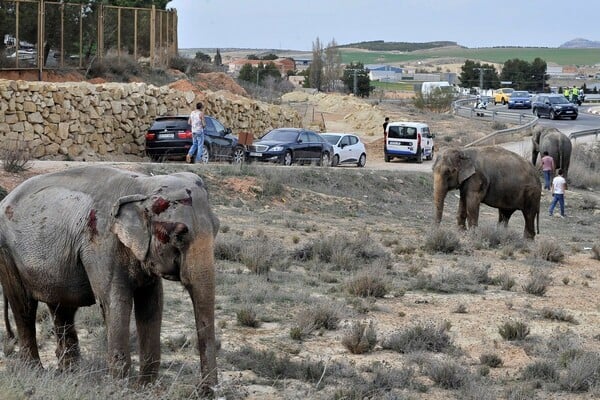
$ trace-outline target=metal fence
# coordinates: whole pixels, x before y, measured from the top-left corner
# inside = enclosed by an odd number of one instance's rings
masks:
[[[70,68],[86,68],[95,60],[101,61],[106,58],[121,60],[127,58],[148,63],[152,66],[167,66],[170,58],[177,54],[177,15],[175,10],[159,10],[154,7],[150,8],[119,7],[99,4],[89,5],[40,0],[0,0],[0,69],[38,69],[40,72],[45,69]]]

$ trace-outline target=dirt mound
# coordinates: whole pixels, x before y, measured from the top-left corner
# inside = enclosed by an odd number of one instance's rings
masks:
[[[220,72],[214,72],[212,73],[198,73],[193,80],[197,85],[215,92],[220,90],[224,90],[240,96],[248,96],[247,92],[229,76],[227,74]]]
[[[84,75],[77,71],[73,70],[73,71],[60,72],[56,71],[43,71],[41,80],[48,82],[77,82],[86,80]],[[39,81],[39,71],[33,70],[22,70],[18,71],[0,71],[0,79],[14,80],[35,81]]]

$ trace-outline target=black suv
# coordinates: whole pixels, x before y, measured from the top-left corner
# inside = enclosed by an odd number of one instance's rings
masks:
[[[160,161],[171,158],[184,158],[192,144],[192,135],[191,128],[188,122],[188,115],[178,115],[157,117],[145,136],[145,153],[154,161]],[[232,134],[231,128],[225,128],[216,118],[205,116],[206,125],[202,158],[202,162],[215,161],[229,161],[235,163],[243,162],[245,155],[245,148],[238,144],[238,137]]]
[[[568,117],[574,121],[578,115],[578,109],[577,105],[573,104],[562,94],[540,94],[535,96],[532,102],[532,111],[537,117],[546,116],[551,119],[554,119]]]

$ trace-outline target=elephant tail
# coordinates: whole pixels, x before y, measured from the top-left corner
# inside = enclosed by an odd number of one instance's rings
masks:
[[[6,357],[10,355],[14,352],[15,342],[16,344],[15,336],[10,323],[9,314],[9,304],[8,299],[6,295],[3,296],[4,304],[4,319],[6,332],[6,336],[3,343],[3,351]]]
[[[537,234],[539,235],[540,231],[539,226],[539,220],[540,212],[539,207],[536,214],[536,215]]]

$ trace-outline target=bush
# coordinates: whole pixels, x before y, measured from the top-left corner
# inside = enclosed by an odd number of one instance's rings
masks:
[[[469,231],[469,235],[476,248],[483,249],[494,249],[505,246],[511,246],[514,248],[521,248],[525,245],[520,234],[505,227],[500,225],[490,225],[488,226],[480,226]]]
[[[546,293],[548,285],[552,282],[552,278],[545,272],[539,269],[533,269],[530,273],[529,279],[523,286],[524,292],[538,296],[542,296]]]
[[[600,384],[600,356],[596,353],[583,353],[572,360],[567,367],[565,374],[561,378],[560,382],[563,389],[572,392],[582,392],[587,391],[591,388],[596,387]]]
[[[435,229],[427,235],[424,246],[426,250],[444,253],[452,253],[460,248],[460,243],[459,239],[456,234],[452,231],[441,229]]]
[[[18,140],[3,146],[0,151],[0,156],[3,163],[3,167],[6,172],[16,172],[16,173],[24,171],[28,169],[31,158],[28,150],[27,150],[25,142]]]
[[[547,261],[556,262],[562,262],[565,256],[562,250],[560,245],[554,241],[546,239],[542,239],[536,242],[536,246],[534,252],[534,256],[539,259]]]
[[[360,273],[351,278],[346,284],[346,289],[350,294],[361,297],[383,297],[387,294],[388,290],[384,281],[383,272],[377,271],[370,269]]]
[[[577,325],[577,322],[573,316],[573,315],[569,314],[565,311],[560,309],[552,309],[544,308],[541,313],[543,318],[552,320],[572,323]]]
[[[593,143],[580,144],[573,146],[568,177],[570,186],[584,188],[592,188],[596,189],[600,188],[600,146],[597,142]]]
[[[515,284],[516,283],[514,279],[507,273],[503,273],[498,276],[492,279],[493,283],[494,284],[499,285],[503,290],[510,291]]]
[[[260,326],[260,321],[256,318],[256,313],[252,307],[241,307],[236,313],[237,321],[240,326],[244,326],[249,327],[256,328]]]
[[[499,327],[499,334],[503,339],[508,341],[523,340],[529,335],[530,331],[529,327],[525,323],[518,321],[512,321],[505,323]]]
[[[290,337],[295,340],[301,340],[312,333],[314,331],[319,329],[336,330],[340,319],[341,312],[339,306],[326,303],[317,303],[301,311],[297,316],[295,325],[290,329]]]
[[[382,344],[383,349],[389,349],[401,353],[408,353],[420,351],[442,352],[452,347],[451,340],[447,332],[447,325],[443,324],[435,325],[430,323],[415,325],[392,335],[385,340]]]
[[[469,380],[468,371],[453,360],[445,360],[439,361],[435,360],[430,362],[426,369],[427,376],[437,385],[445,389],[457,389],[461,387]]]
[[[544,381],[553,382],[558,380],[559,374],[554,364],[546,361],[535,361],[534,363],[527,365],[524,369],[522,373],[522,378],[526,380],[539,379]]]
[[[342,339],[342,344],[353,354],[361,354],[370,352],[376,344],[377,340],[377,335],[372,322],[368,324],[356,321],[344,335]]]
[[[414,290],[422,290],[443,293],[459,293],[463,292],[470,293],[481,293],[484,289],[482,285],[477,281],[483,277],[480,270],[472,268],[471,273],[446,267],[441,267],[437,273],[430,274],[428,273],[419,273],[410,283],[410,288]],[[487,277],[487,268],[484,273]]]
[[[485,365],[491,368],[497,368],[503,365],[503,361],[502,360],[498,355],[489,353],[488,353],[480,355],[480,360],[481,364]]]

